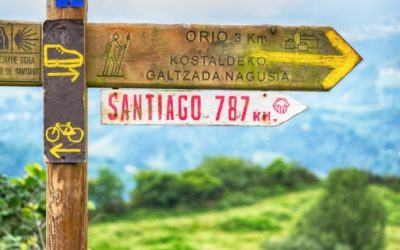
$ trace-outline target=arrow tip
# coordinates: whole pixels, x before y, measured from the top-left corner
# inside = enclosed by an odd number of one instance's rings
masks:
[[[70,71],[72,75],[72,79],[71,80],[73,83],[76,82],[76,81],[79,77],[80,76],[80,72],[72,68],[70,68],[69,71]]]
[[[326,32],[326,36],[331,43],[334,48],[341,52],[340,56],[344,58],[343,62],[333,69],[331,73],[324,79],[323,84],[325,90],[330,90],[352,70],[356,65],[362,61],[362,57],[338,34],[335,30],[329,30]]]
[[[61,148],[62,148],[63,144],[61,143],[57,145],[55,145],[52,149],[51,147],[50,152],[54,157],[58,159],[61,158],[59,154],[58,153]]]

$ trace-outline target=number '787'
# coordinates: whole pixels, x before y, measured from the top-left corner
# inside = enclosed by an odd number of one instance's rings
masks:
[[[249,104],[250,98],[249,96],[240,96],[240,99],[240,100],[244,101],[243,108],[241,112],[241,114],[238,110],[238,99],[239,97],[235,96],[215,96],[215,99],[219,101],[218,109],[217,112],[216,117],[216,121],[220,121],[223,110],[225,101],[227,99],[228,106],[227,115],[229,121],[236,121],[239,119],[239,115],[241,121],[245,121]]]

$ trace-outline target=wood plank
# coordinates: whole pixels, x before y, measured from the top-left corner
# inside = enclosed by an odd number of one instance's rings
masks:
[[[277,126],[287,121],[307,109],[307,107],[286,95],[275,92],[249,91],[185,90],[164,90],[142,89],[126,90],[128,89],[121,89],[117,90],[102,90],[101,115],[103,124],[114,125],[222,125],[249,126]]]
[[[87,249],[87,229],[88,225],[87,218],[87,163],[80,163],[78,164],[47,164],[47,174],[46,199],[47,203],[46,216],[46,249],[51,250],[83,250]]]
[[[44,23],[44,68],[43,72],[44,78],[44,124],[45,158],[47,162],[56,163],[77,163],[86,162],[85,103],[85,99],[86,87],[84,79],[84,74],[85,70],[84,63],[84,24],[82,20],[51,20]]]
[[[139,88],[219,89],[278,90],[313,90],[326,91],[332,88],[362,60],[355,50],[331,27],[304,26],[287,26],[195,25],[120,24],[88,24],[87,37],[88,87]],[[0,77],[0,85],[19,86],[39,86],[41,82],[38,78],[21,75],[3,73]],[[36,54],[37,59],[33,65],[22,68],[35,68],[37,73],[40,63],[35,63],[41,58]],[[0,73],[5,71],[9,64],[2,62],[0,57]],[[62,13],[71,12],[75,15],[79,10],[62,9]],[[19,22],[9,22],[8,26],[3,24],[6,29],[11,25],[18,25]],[[38,29],[39,24],[27,23],[28,26]]]
[[[42,35],[41,26],[39,23],[24,22],[16,21],[0,21],[0,86],[40,86],[42,82],[41,79],[41,39]]]
[[[129,24],[90,24],[88,28],[88,80],[91,87],[110,87],[121,88],[126,87],[198,89],[296,90],[330,90],[362,59],[340,36],[332,27],[280,26],[271,26],[185,25]]]
[[[87,175],[87,160],[79,163],[50,163],[46,162],[47,168],[47,176],[46,197],[47,201],[46,216],[46,249],[51,250],[57,250],[61,249],[70,250],[87,250],[87,232],[88,228],[87,205],[88,198]],[[85,0],[85,7],[80,9],[70,9],[72,8],[61,9],[55,8],[55,0],[47,0],[47,15],[49,20],[60,19],[79,19],[84,23],[82,36],[78,37],[77,41],[71,42],[77,47],[71,47],[67,44],[59,43],[67,48],[76,50],[84,56],[85,54],[85,27],[87,7],[87,0]],[[81,107],[78,108],[80,117],[73,118],[83,120],[83,124],[79,124],[82,128],[85,134],[83,139],[85,155],[84,159],[87,159],[87,141],[86,137],[87,125],[87,101],[86,76],[85,63],[82,66],[74,69],[80,73],[79,77],[74,84],[84,92],[71,91],[78,95],[78,97],[71,96],[67,92],[65,96],[61,96],[60,102],[65,104],[65,110],[59,110],[63,113],[68,113],[72,109],[68,105],[77,98],[81,98],[80,103],[82,103],[83,109],[81,113]],[[49,84],[63,84],[63,81],[68,81],[68,77],[49,77]],[[65,89],[61,86],[57,89],[61,94],[71,87],[64,85]],[[53,113],[45,98],[44,106],[46,107],[50,114]],[[66,114],[58,115],[55,116],[68,118]],[[63,35],[65,31],[60,30],[60,35]],[[45,125],[44,129],[46,133],[47,128]],[[58,92],[53,94],[60,95]],[[72,37],[66,34],[68,38]],[[71,104],[75,106],[75,102]]]

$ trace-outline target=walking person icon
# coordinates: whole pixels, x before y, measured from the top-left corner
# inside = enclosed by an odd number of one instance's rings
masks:
[[[119,39],[120,41],[120,37],[118,33],[114,33],[112,40],[105,45],[105,51],[106,59],[102,74],[101,76],[114,77],[121,77],[124,75],[120,75],[121,68],[127,47],[128,43],[131,39],[131,35],[130,32],[127,36],[126,41],[124,45],[120,44]]]
[[[0,27],[0,50],[5,50],[9,49],[9,42],[8,37],[4,28],[5,27]]]

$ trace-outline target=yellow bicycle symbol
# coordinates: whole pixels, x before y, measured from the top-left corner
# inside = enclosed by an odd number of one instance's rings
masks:
[[[45,44],[44,47],[44,65],[49,68],[61,68],[68,69],[68,72],[54,72],[48,73],[48,76],[57,77],[61,77],[70,76],[72,82],[75,82],[78,78],[80,74],[75,68],[78,68],[82,66],[84,61],[84,57],[79,51],[66,49],[62,45],[58,44]],[[66,54],[72,58],[60,59],[59,58],[53,59],[49,59],[49,50],[54,50],[57,55],[62,55]]]
[[[66,124],[62,124],[58,122],[53,127],[49,127],[46,131],[45,135],[47,140],[48,141],[52,143],[57,141],[59,140],[61,135],[67,137],[70,142],[76,143],[80,143],[82,140],[84,136],[84,132],[81,128],[77,127],[72,127],[71,122],[67,122]]]

